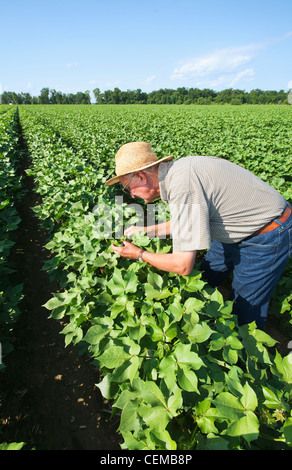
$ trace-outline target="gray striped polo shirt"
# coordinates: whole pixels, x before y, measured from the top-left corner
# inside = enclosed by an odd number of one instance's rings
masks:
[[[160,163],[159,168],[159,182],[161,199],[169,204],[172,224],[173,251],[190,251],[210,248],[211,240],[216,240],[226,243],[235,243],[239,242],[282,214],[287,204],[285,198],[276,190],[247,170],[231,162],[220,158],[207,156],[189,156],[167,163]]]

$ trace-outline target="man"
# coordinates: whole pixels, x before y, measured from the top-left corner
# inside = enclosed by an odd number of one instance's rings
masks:
[[[232,297],[234,301],[233,310],[238,316],[239,326],[256,320],[258,328],[264,329],[269,303],[274,288],[279,279],[292,250],[292,226],[291,207],[281,194],[247,170],[226,160],[214,157],[200,156],[191,156],[172,161],[173,155],[159,160],[151,150],[151,144],[142,142],[130,142],[121,147],[116,155],[116,176],[107,181],[106,186],[120,182],[132,197],[141,197],[147,204],[159,197],[170,205],[171,221],[149,227],[131,227],[124,233],[129,237],[137,230],[147,230],[148,235],[173,235],[173,252],[165,254],[146,252],[126,240],[121,248],[112,245],[113,251],[123,257],[142,260],[161,270],[187,275],[192,271],[195,262],[197,250],[209,249],[201,265],[204,279],[213,287],[219,286],[228,274],[233,270]]]

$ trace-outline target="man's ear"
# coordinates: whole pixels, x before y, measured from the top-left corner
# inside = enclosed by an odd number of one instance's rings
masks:
[[[140,181],[140,183],[147,183],[148,181],[148,176],[142,169],[141,171],[137,171],[135,174],[138,178]]]

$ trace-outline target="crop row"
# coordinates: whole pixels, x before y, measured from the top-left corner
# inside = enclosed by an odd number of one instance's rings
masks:
[[[47,106],[23,107],[36,117],[40,117],[41,121],[53,128],[58,135],[76,149],[83,152],[94,164],[103,161],[105,177],[107,171],[112,174],[114,164],[112,156],[125,141],[139,140],[151,142],[158,156],[173,155],[180,157],[191,155],[208,155],[226,158],[245,167],[276,188],[288,199],[292,199],[291,185],[292,123],[292,108],[268,107],[243,107],[237,108],[227,107],[145,106],[133,106],[73,107]]]
[[[250,133],[256,133],[257,120],[264,115],[255,114],[248,119],[246,115],[212,115],[213,110],[196,116],[180,109],[172,113],[154,108],[103,108],[102,112],[48,108],[31,109],[20,107],[21,126],[32,158],[31,173],[43,202],[33,210],[43,222],[51,238],[46,247],[55,255],[44,266],[52,278],[59,281],[61,289],[45,304],[54,319],[65,319],[65,344],[78,344],[82,353],[90,355],[101,379],[97,385],[104,397],[112,400],[113,413],[120,413],[120,432],[124,439],[123,447],[130,449],[210,449],[288,448],[292,443],[291,430],[292,366],[289,356],[284,357],[272,349],[276,341],[253,325],[238,327],[236,318],[231,314],[232,303],[224,301],[221,294],[204,283],[199,272],[195,270],[187,277],[162,273],[145,264],[122,259],[112,253],[110,245],[113,240],[102,236],[95,228],[100,216],[107,220],[115,214],[114,199],[119,193],[117,188],[104,188],[104,182],[113,171],[112,155],[120,144],[130,140],[149,140],[157,153],[172,154],[201,153],[232,157],[239,162],[242,157],[242,148],[239,140],[235,146],[235,136],[242,135],[242,122],[251,127]],[[281,159],[289,145],[287,139],[279,139],[280,153],[268,125],[273,119],[280,136],[282,131],[274,116],[266,114],[262,132],[269,137],[270,146],[263,161],[256,159],[257,144],[254,134],[244,152],[253,154],[246,160],[249,167],[257,166],[260,172],[270,173],[268,161],[278,155],[282,170],[273,170],[272,178],[280,178],[284,191],[288,191],[287,176]],[[148,250],[166,252],[171,249],[169,241],[142,237],[134,241]],[[127,210],[129,201],[125,200],[118,206],[123,212],[123,222],[136,218]]]
[[[15,242],[15,234],[20,222],[20,218],[16,208],[16,203],[23,194],[21,183],[21,178],[18,174],[18,169],[21,157],[21,153],[19,150],[19,138],[17,113],[16,108],[10,109],[7,107],[0,110],[0,374],[3,374],[5,369],[5,357],[11,352],[12,348],[13,329],[16,321],[20,314],[19,305],[22,298],[22,284],[15,284],[12,279],[13,270],[11,266],[11,250]],[[0,450],[8,449],[17,449],[22,447],[23,443],[0,443]]]
[[[20,178],[17,174],[17,169],[19,164],[18,139],[19,139],[17,121],[16,109],[15,108],[4,114],[0,115],[0,337],[2,353],[1,360],[8,353],[11,347],[8,342],[9,332],[19,313],[18,308],[21,292],[22,285],[13,286],[11,282],[10,277],[13,271],[9,265],[9,258],[14,241],[14,232],[18,227],[20,220],[15,205],[17,201],[22,195]],[[0,369],[5,367],[2,360],[0,362]]]

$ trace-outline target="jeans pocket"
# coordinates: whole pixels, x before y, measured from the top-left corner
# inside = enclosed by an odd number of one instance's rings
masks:
[[[276,261],[278,256],[279,244],[280,242],[279,233],[273,233],[273,237],[270,233],[256,236],[252,239],[240,242],[242,254],[249,263],[256,266],[261,269],[266,269],[270,270]]]
[[[265,250],[265,249],[267,250],[274,247],[277,247],[277,243],[273,244],[255,243],[254,243],[247,241],[242,241],[241,244],[242,246],[251,247],[257,247]]]
[[[244,240],[239,244],[245,247],[256,247],[266,251],[273,248],[273,247],[277,247],[280,241],[279,229],[277,229],[263,234],[257,235],[253,237],[246,240]]]

